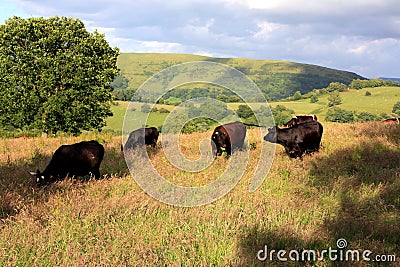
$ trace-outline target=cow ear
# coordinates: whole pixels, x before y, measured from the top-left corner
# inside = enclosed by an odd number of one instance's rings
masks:
[[[37,176],[41,175],[41,171],[40,173],[39,169],[37,169],[36,173],[31,172],[31,174]]]

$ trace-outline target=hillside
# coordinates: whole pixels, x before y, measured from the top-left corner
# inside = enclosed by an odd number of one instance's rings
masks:
[[[330,82],[336,81],[348,84],[354,79],[365,79],[354,73],[314,65],[297,63],[278,60],[258,60],[239,58],[218,58],[195,55],[181,54],[134,53],[122,53],[118,59],[118,66],[121,70],[121,74],[129,80],[129,88],[136,89],[144,82],[154,74],[170,66],[186,62],[195,61],[211,61],[226,64],[239,70],[245,74],[256,83],[263,92],[266,93],[271,100],[278,100],[293,95],[294,91],[299,91],[303,94],[308,92],[316,88],[323,88],[329,85]]]

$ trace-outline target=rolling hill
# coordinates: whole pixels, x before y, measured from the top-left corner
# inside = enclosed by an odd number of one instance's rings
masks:
[[[294,92],[299,91],[303,94],[308,92],[316,88],[324,88],[334,81],[348,84],[354,79],[366,79],[355,73],[323,67],[315,65],[297,63],[279,60],[257,60],[241,58],[216,58],[197,55],[181,54],[134,53],[122,53],[119,57],[117,63],[122,75],[129,80],[128,88],[136,89],[144,82],[153,75],[167,67],[182,63],[194,61],[209,61],[216,62],[228,65],[237,69],[245,74],[256,83],[261,90],[268,95],[271,100],[278,100],[293,95]]]

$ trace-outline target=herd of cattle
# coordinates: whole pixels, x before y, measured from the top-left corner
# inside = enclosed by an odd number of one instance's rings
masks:
[[[96,179],[100,178],[100,173],[99,168],[104,156],[104,147],[96,141],[92,140],[69,145],[63,145],[55,151],[50,162],[43,172],[37,171],[31,174],[36,176],[37,185],[40,186],[65,178],[67,176],[78,176],[93,175]],[[319,150],[324,127],[317,120],[315,115],[295,116],[281,128],[276,126],[272,128],[268,129],[268,134],[263,137],[265,141],[282,145],[285,149],[287,155],[292,158],[302,157],[303,153],[310,154]],[[232,155],[234,151],[242,148],[246,135],[246,126],[261,126],[243,123],[239,121],[217,126],[212,133],[211,140],[212,152],[214,156],[221,156],[224,149],[228,155]],[[155,147],[159,136],[159,131],[154,127],[148,128],[141,128],[131,132],[126,143],[121,149],[126,151],[142,145],[149,145]],[[386,123],[395,123],[399,124],[399,118],[383,121]]]

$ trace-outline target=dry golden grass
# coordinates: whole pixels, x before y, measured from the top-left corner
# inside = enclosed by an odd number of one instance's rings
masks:
[[[183,208],[166,205],[145,194],[130,175],[120,149],[121,137],[89,134],[78,137],[11,139],[0,139],[0,266],[7,266],[180,266],[252,266],[259,265],[276,266],[278,262],[261,262],[256,259],[256,253],[266,245],[272,249],[312,249],[319,250],[336,247],[336,240],[343,237],[347,240],[351,249],[369,249],[375,254],[394,254],[400,252],[400,128],[374,124],[325,124],[321,152],[299,159],[288,159],[282,147],[278,146],[273,164],[268,175],[260,188],[249,194],[249,185],[257,165],[257,159],[261,144],[254,129],[248,131],[249,140],[257,146],[250,152],[250,159],[245,174],[234,189],[222,198],[208,205],[190,208]],[[42,170],[49,161],[54,150],[63,144],[84,140],[96,139],[104,144],[107,153],[100,168],[105,179],[85,181],[68,179],[43,188],[36,188],[27,171]],[[178,170],[168,163],[163,152],[159,148],[149,150],[152,162],[161,173],[177,184],[188,186],[207,184],[223,171],[231,159],[218,157],[211,167],[200,173],[188,173]],[[181,149],[183,154],[194,160],[200,156],[197,142],[211,133],[181,136]],[[334,266],[338,265],[369,266],[367,262],[336,263],[327,260],[322,262],[288,262],[294,266],[303,265]]]

